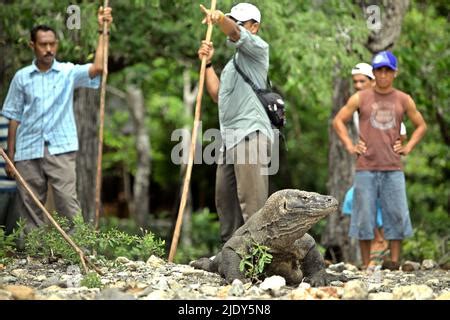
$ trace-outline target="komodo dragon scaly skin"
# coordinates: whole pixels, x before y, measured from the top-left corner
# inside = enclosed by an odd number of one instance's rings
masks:
[[[269,251],[273,256],[272,262],[266,266],[265,272],[266,276],[277,275],[284,277],[289,285],[299,284],[304,279],[313,286],[321,286],[329,284],[333,280],[346,280],[341,277],[333,276],[325,271],[325,263],[315,244],[315,241],[307,232],[316,222],[337,211],[339,202],[333,197],[320,194],[292,189],[286,189],[277,192],[270,196],[263,208],[250,217],[246,223],[238,229],[226,243],[214,259],[204,258],[191,262],[191,266],[211,272],[217,272],[230,283],[235,279],[246,281],[244,272],[239,271],[240,261],[250,248],[252,242],[269,247]]]

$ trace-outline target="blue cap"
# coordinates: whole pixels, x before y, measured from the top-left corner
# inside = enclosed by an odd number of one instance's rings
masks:
[[[397,60],[395,56],[389,51],[383,51],[381,52],[380,52],[376,55],[375,56],[372,61],[372,65],[373,69],[377,69],[383,67],[387,67],[393,70],[397,70]]]

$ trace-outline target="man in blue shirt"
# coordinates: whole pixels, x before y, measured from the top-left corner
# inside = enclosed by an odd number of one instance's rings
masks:
[[[70,219],[81,210],[76,193],[76,176],[75,163],[78,146],[77,132],[73,110],[73,91],[79,87],[98,88],[103,68],[103,37],[101,32],[105,23],[109,26],[112,21],[111,8],[100,7],[98,11],[99,38],[94,63],[82,65],[59,62],[55,59],[58,47],[58,41],[55,30],[45,25],[36,26],[31,31],[30,46],[34,52],[35,58],[30,66],[20,69],[13,78],[1,114],[9,119],[8,134],[8,157],[14,160],[16,168],[41,202],[45,204],[48,184],[53,190],[56,211]],[[26,219],[26,231],[44,223],[43,214],[26,190],[19,183],[18,190],[21,200],[19,204],[19,213]],[[6,165],[6,171],[10,177],[14,175],[10,167]]]

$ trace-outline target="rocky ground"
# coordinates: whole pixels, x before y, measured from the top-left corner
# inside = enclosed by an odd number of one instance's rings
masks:
[[[450,300],[450,271],[440,268],[432,261],[426,260],[421,263],[410,263],[401,267],[406,271],[373,270],[362,272],[352,265],[342,263],[328,266],[327,272],[345,275],[352,280],[346,283],[336,281],[327,287],[311,288],[306,282],[294,287],[286,286],[283,278],[277,276],[269,278],[258,284],[244,284],[237,280],[228,286],[219,275],[195,269],[187,265],[172,264],[153,256],[146,261],[131,261],[125,258],[119,258],[109,267],[102,267],[104,275],[100,276],[102,288],[89,288],[80,285],[83,277],[79,265],[71,265],[61,260],[51,263],[26,257],[15,259],[6,266],[0,264],[0,300],[115,300],[148,300],[187,299],[191,300],[218,299],[222,300],[233,299],[278,299],[287,300],[342,299],[395,300],[411,299],[420,300]]]

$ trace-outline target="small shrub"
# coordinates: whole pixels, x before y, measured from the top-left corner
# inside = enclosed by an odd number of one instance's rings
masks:
[[[436,234],[427,234],[424,230],[415,228],[413,237],[405,239],[403,247],[403,256],[405,260],[421,261],[425,259],[432,259],[436,261],[440,258],[441,250],[439,246],[440,242]],[[448,238],[447,240],[447,246],[448,244]]]
[[[264,275],[264,270],[266,265],[271,263],[273,256],[269,252],[270,248],[266,246],[257,243],[253,241],[250,245],[249,253],[244,254],[240,263],[239,267],[241,272],[245,272],[245,276],[253,281],[258,281],[261,276]]]
[[[26,253],[35,257],[60,257],[72,263],[79,263],[79,256],[67,242],[63,239],[62,235],[58,232],[54,226],[49,224],[33,229],[26,235],[25,246]],[[65,232],[70,231],[70,225],[69,220],[65,217],[54,214],[53,217]],[[83,245],[74,240],[78,245],[83,247]]]
[[[88,288],[100,288],[103,286],[101,282],[101,280],[98,274],[94,272],[89,272],[89,273],[85,275],[81,282],[80,281],[81,286],[84,286]]]

